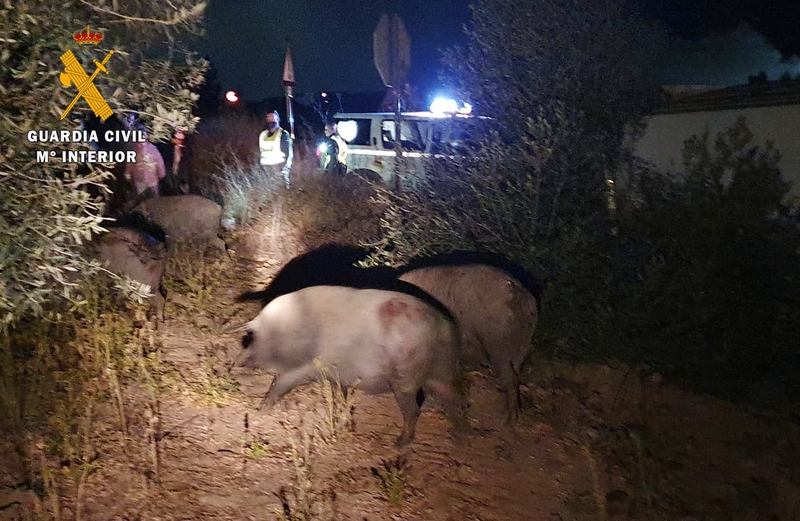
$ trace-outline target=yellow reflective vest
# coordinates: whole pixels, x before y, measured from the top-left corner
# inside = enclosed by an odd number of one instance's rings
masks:
[[[281,148],[281,140],[285,131],[279,127],[271,136],[267,130],[262,131],[259,137],[260,161],[261,165],[278,165],[284,163],[287,159],[286,155]]]
[[[337,159],[340,164],[345,165],[348,149],[346,142],[339,134],[334,134],[330,136],[336,143],[338,150]]]

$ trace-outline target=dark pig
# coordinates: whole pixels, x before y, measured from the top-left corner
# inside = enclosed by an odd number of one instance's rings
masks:
[[[358,267],[356,263],[366,258],[369,252],[359,246],[330,243],[310,250],[293,258],[281,268],[267,287],[262,290],[243,293],[237,297],[237,301],[259,301],[262,305],[266,305],[277,297],[308,287],[320,285],[343,286],[364,289],[390,289],[397,276],[396,271],[392,268],[382,266],[366,269]]]
[[[205,241],[225,251],[225,243],[219,237],[222,209],[220,205],[206,198],[195,195],[180,195],[151,198],[141,202],[134,210],[149,218],[163,228],[166,232],[169,243],[176,241]]]
[[[339,286],[313,286],[275,298],[246,327],[247,332],[242,342],[244,348],[236,360],[236,365],[270,372],[276,376],[261,405],[262,409],[271,407],[283,396],[297,386],[320,379],[320,373],[313,363],[316,358],[337,373],[343,386],[356,386],[368,393],[393,393],[401,410],[404,420],[403,430],[397,441],[398,446],[405,445],[413,439],[425,393],[434,396],[459,431],[465,425],[461,396],[457,388],[458,368],[457,356],[459,335],[457,326],[445,309],[436,307],[414,296],[405,293],[371,289],[358,289]]]
[[[497,254],[472,251],[456,251],[449,253],[416,259],[399,269],[401,280],[414,284],[444,304],[457,318],[461,333],[461,348],[460,359],[463,369],[476,369],[487,363],[491,366],[505,395],[508,423],[517,422],[520,411],[519,385],[522,366],[532,346],[532,339],[540,312],[541,286],[524,268]]]
[[[167,252],[166,245],[166,236],[163,230],[140,214],[124,214],[108,226],[109,231],[101,236],[96,246],[96,254],[103,267],[111,272],[150,285],[152,296],[150,300],[157,313],[158,319],[163,321],[166,298],[166,292],[162,284],[162,279],[166,263]]]

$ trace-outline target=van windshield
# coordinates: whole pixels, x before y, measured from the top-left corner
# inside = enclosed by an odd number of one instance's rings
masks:
[[[403,120],[401,124],[401,141],[403,148],[428,153],[456,153],[468,146],[475,140],[470,136],[474,131],[475,120],[471,119],[441,118],[434,118],[427,120]],[[381,129],[383,148],[390,149],[394,147],[395,133],[395,123],[393,119],[382,120]]]

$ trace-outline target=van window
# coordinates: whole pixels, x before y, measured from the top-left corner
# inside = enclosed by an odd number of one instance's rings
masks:
[[[423,121],[409,120],[403,120],[401,123],[401,143],[404,149],[421,151],[425,151],[428,133],[427,127],[428,123]],[[395,120],[386,119],[381,122],[381,132],[383,147],[385,149],[391,149],[394,147],[395,133]]]

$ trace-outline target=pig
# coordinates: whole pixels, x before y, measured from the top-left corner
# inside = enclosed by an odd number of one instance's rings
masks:
[[[162,279],[166,263],[167,252],[166,245],[166,234],[161,228],[140,214],[129,213],[122,215],[108,226],[109,231],[101,236],[95,246],[97,257],[104,268],[111,272],[149,285],[153,295],[150,299],[151,304],[155,309],[159,320],[163,322],[165,318],[166,291],[163,286]]]
[[[329,244],[300,255],[286,264],[265,289],[244,293],[237,298],[241,301],[257,300],[265,305],[280,295],[315,285],[346,285],[362,288],[391,288],[393,280],[399,279],[414,285],[443,305],[456,316],[461,332],[459,359],[463,368],[478,369],[488,364],[496,375],[505,397],[507,424],[517,423],[520,412],[519,378],[522,366],[532,347],[532,340],[540,312],[542,286],[525,269],[499,254],[476,251],[458,251],[414,259],[400,268],[385,267],[360,268],[354,264],[366,258],[370,251],[358,246]]]
[[[220,205],[206,198],[195,195],[179,195],[152,198],[141,202],[133,210],[144,215],[166,230],[169,245],[174,241],[204,241],[217,247],[224,252],[226,248],[225,243],[219,237],[222,209]]]
[[[532,347],[532,340],[540,312],[542,287],[524,268],[497,254],[473,251],[455,251],[448,253],[414,259],[398,270],[400,280],[413,284],[431,295],[447,307],[456,317],[460,326],[461,340],[460,362],[465,369],[477,369],[486,363],[491,367],[505,396],[507,424],[517,423],[520,412],[520,375],[522,366]]]
[[[395,444],[402,447],[413,440],[421,406],[426,394],[434,396],[459,432],[464,430],[463,404],[458,386],[458,327],[447,309],[413,295],[421,292],[409,284],[409,292],[317,285],[274,298],[245,328],[246,333],[242,341],[243,348],[235,362],[237,366],[262,370],[277,375],[259,407],[267,410],[295,387],[321,378],[313,360],[317,359],[337,373],[343,386],[354,386],[372,394],[393,393],[403,416],[403,429]]]

